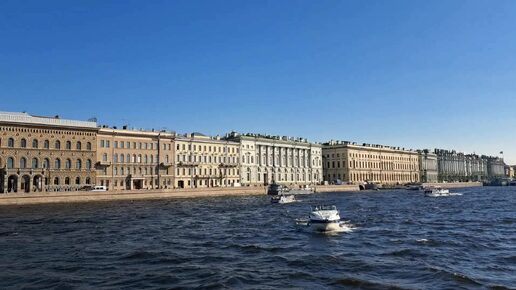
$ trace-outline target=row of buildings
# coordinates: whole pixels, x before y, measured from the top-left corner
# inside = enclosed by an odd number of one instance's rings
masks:
[[[123,190],[169,188],[213,187],[265,185],[274,182],[292,185],[304,185],[338,181],[358,183],[367,181],[384,184],[400,184],[416,182],[482,180],[505,173],[503,159],[493,157],[470,155],[443,150],[427,151],[415,151],[397,147],[334,141],[322,144],[312,143],[305,139],[271,135],[229,133],[223,137],[211,137],[200,133],[180,134],[168,131],[140,130],[102,126],[93,121],[68,120],[57,117],[32,116],[26,113],[0,112],[0,193],[13,192],[71,191],[94,185],[102,185],[111,190]]]

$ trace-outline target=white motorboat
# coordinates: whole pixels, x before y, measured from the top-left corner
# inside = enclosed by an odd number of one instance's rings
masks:
[[[277,195],[271,197],[271,203],[275,203],[282,204],[289,203],[297,201],[296,200],[294,196],[295,195]]]
[[[434,197],[449,196],[450,194],[449,190],[438,187],[434,187],[430,188],[425,188],[424,190],[424,194],[425,196]]]
[[[296,189],[287,187],[287,186],[275,183],[273,183],[268,186],[267,190],[267,194],[270,195],[279,195],[306,194],[310,194],[315,192],[314,188],[307,186],[300,188]]]
[[[315,230],[321,232],[336,231],[340,229],[340,215],[335,205],[319,205],[313,207],[309,217],[308,225]]]

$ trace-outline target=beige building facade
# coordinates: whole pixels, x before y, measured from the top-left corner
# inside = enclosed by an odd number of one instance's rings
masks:
[[[129,129],[123,127],[122,129],[110,128],[101,128],[98,133],[97,143],[96,184],[105,186],[110,190],[125,190],[146,189],[173,188],[174,182],[174,155],[175,149],[174,145],[175,133],[162,131],[148,131]]]
[[[95,183],[95,172],[97,127],[96,122],[82,121],[62,119],[58,117],[47,117],[33,116],[26,113],[8,112],[0,112],[0,193],[64,191],[74,191]]]
[[[241,154],[240,175],[242,185],[250,186],[253,185],[266,185],[274,182],[286,185],[302,185],[319,184],[322,180],[322,150],[320,144],[309,143],[306,139],[254,134],[242,134],[235,132],[227,134],[226,139],[236,142],[240,145]]]
[[[189,134],[179,135],[176,137],[175,168],[176,171],[175,188],[191,188],[214,187],[237,186],[240,184],[240,171],[239,167],[240,161],[239,155],[240,150],[239,143],[223,140],[218,137],[212,137],[199,133],[193,133]]]
[[[331,141],[324,144],[322,148],[324,176],[325,181],[332,182],[339,180],[352,183],[370,182],[389,185],[412,183],[420,182],[420,165],[418,152],[397,147],[367,144],[360,144],[343,141]]]

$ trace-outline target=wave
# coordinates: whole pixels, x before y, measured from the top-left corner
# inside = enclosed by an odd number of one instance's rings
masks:
[[[357,287],[361,289],[384,289],[395,290],[399,289],[402,290],[409,289],[411,288],[404,288],[398,285],[386,284],[379,282],[378,282],[363,280],[356,278],[343,278],[345,279],[340,279],[336,280],[334,284],[341,286],[346,286]]]

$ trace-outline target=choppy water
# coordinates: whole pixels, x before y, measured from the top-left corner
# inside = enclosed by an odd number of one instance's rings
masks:
[[[80,288],[84,289],[109,288],[113,289],[178,288],[284,289],[289,288],[316,289],[352,288],[363,289],[475,289],[516,287],[516,187],[510,188],[476,188],[459,190],[464,195],[441,198],[425,198],[419,192],[399,191],[319,194],[303,197],[299,203],[272,206],[267,197],[231,197],[179,200],[33,206],[0,209],[0,289]],[[353,231],[329,235],[314,233],[295,225],[294,219],[307,217],[310,203],[335,203],[341,211],[341,216],[354,226]]]

